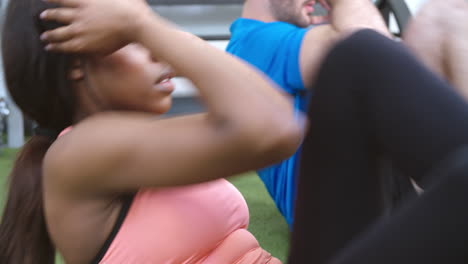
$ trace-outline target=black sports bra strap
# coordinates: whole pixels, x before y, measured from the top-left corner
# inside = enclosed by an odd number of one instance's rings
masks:
[[[122,206],[120,211],[113,228],[110,233],[108,237],[101,248],[96,256],[91,263],[92,264],[99,264],[100,262],[104,257],[111,245],[122,225],[127,215],[131,205],[135,196],[135,194],[130,194],[132,195],[127,195],[123,197],[122,196],[123,203],[122,201]]]

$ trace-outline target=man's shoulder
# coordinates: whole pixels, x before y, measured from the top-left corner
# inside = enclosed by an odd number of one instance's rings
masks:
[[[274,38],[281,38],[287,36],[293,35],[305,31],[305,29],[301,28],[298,27],[285,22],[271,22],[269,23],[265,23],[260,26],[257,28],[255,33],[258,34],[265,35],[269,35]]]
[[[270,28],[286,30],[290,31],[301,30],[304,28],[301,28],[289,23],[281,21],[274,21],[276,22],[271,22],[265,23],[263,24],[265,28]]]
[[[274,38],[281,38],[286,35],[294,34],[295,32],[299,33],[307,31],[307,29],[301,28],[291,24],[284,22],[280,21],[270,22],[264,22],[256,20],[251,19],[239,18],[232,24],[231,29],[233,35],[240,34],[245,34],[249,35],[253,37],[263,38],[267,37]]]

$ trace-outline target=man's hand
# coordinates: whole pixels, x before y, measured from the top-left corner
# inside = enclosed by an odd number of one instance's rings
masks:
[[[329,11],[330,13],[331,8],[330,4],[326,1],[328,0],[320,0],[316,1],[327,11],[327,14],[323,15],[316,15],[312,14],[311,17],[311,25],[318,25],[322,24],[327,23],[330,21]]]
[[[380,13],[372,1],[368,0],[317,0],[323,7],[330,10],[330,21],[329,25],[320,26],[309,30],[306,35],[302,43],[300,57],[301,73],[305,87],[312,87],[322,62],[329,50],[338,41],[347,36],[351,33],[363,29],[372,29],[379,32],[385,36],[392,37]]]

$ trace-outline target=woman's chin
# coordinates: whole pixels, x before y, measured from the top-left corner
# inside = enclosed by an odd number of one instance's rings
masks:
[[[172,105],[172,98],[169,96],[168,98],[161,101],[154,105],[153,105],[151,113],[152,112],[156,114],[161,115],[166,113],[171,109]]]

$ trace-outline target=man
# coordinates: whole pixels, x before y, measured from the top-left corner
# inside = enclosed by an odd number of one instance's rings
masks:
[[[316,2],[315,0],[246,0],[241,18],[237,19],[231,26],[232,37],[228,46],[227,51],[249,62],[265,73],[285,91],[293,97],[293,103],[296,110],[306,112],[308,96],[312,94],[311,89],[322,59],[334,42],[353,31],[364,28],[370,28],[391,36],[380,14],[370,0],[319,0],[320,4],[330,10],[330,24],[309,28],[307,27],[317,21],[312,15]],[[279,164],[258,171],[259,175],[290,227],[292,225],[296,192],[296,178],[300,149],[293,156]]]

